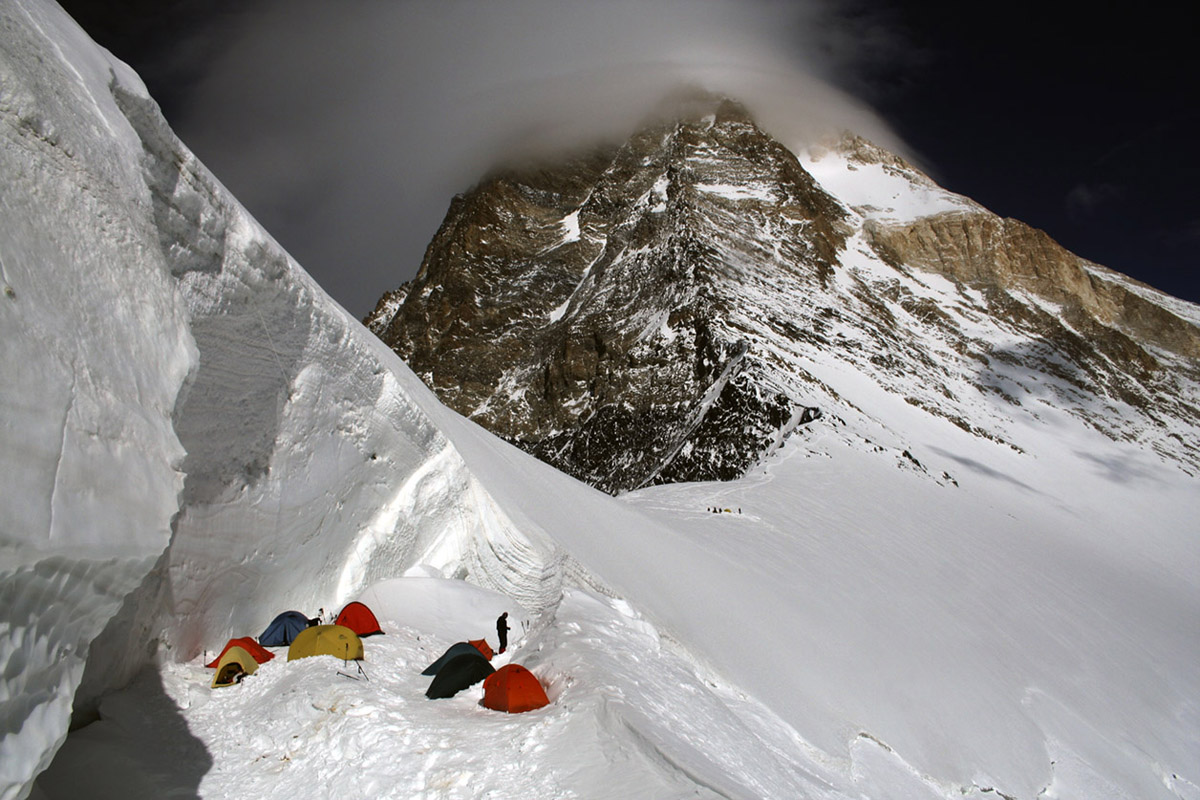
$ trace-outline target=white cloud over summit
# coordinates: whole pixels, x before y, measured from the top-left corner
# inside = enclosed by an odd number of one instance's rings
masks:
[[[826,45],[833,35],[824,6],[811,2],[704,0],[569,2],[530,0],[327,4],[311,1],[261,3],[232,20],[229,46],[213,63],[176,124],[182,136],[332,295],[360,314],[385,290],[412,276],[453,194],[466,189],[499,161],[560,151],[624,135],[679,85],[694,85],[740,98],[770,131],[790,145],[848,127],[891,147],[897,140],[870,110],[818,77],[842,63]]]

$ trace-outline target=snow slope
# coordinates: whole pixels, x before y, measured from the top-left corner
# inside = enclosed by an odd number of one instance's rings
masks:
[[[86,40],[61,12],[40,0],[9,0],[0,6],[2,266],[3,476],[22,491],[5,494],[0,569],[0,797],[324,796],[347,784],[366,797],[1069,797],[1200,798],[1198,481],[1151,451],[1104,437],[1055,404],[1055,394],[1031,395],[1021,415],[991,406],[1016,448],[979,437],[919,409],[834,357],[809,365],[849,409],[790,442],[740,482],[657,487],[615,500],[554,471],[443,407],[400,361],[317,288],[171,134],[135,77]],[[333,610],[360,595],[375,606],[388,634],[367,640],[366,681],[334,659],[274,660],[236,688],[212,691],[202,661],[230,636],[255,635],[282,609]],[[478,707],[478,689],[446,701],[426,701],[420,669],[454,641],[488,634],[499,608],[525,623],[505,657],[530,667],[550,689],[550,707],[510,718]],[[85,725],[65,739],[72,699]]]
[[[160,683],[214,763],[195,784],[201,796],[222,798],[247,785],[268,796],[284,796],[309,783],[354,780],[379,797],[986,797],[993,788],[1011,797],[1194,797],[1196,591],[1194,546],[1182,535],[1198,510],[1194,484],[1143,480],[1144,500],[1119,518],[1106,492],[1131,500],[1096,472],[1053,480],[1074,455],[1017,477],[1001,472],[1005,456],[959,446],[976,441],[953,426],[918,431],[925,446],[979,459],[956,488],[941,486],[865,447],[852,451],[837,438],[792,444],[762,471],[736,483],[655,487],[621,502],[579,485],[449,413],[433,411],[495,503],[521,511],[512,521],[523,530],[551,530],[564,546],[629,601],[577,587],[551,610],[517,614],[533,626],[506,656],[533,669],[548,687],[553,705],[514,721],[477,707],[478,689],[452,701],[426,702],[420,669],[454,641],[483,634],[508,597],[485,602],[469,584],[423,577],[379,583],[362,596],[379,610],[387,636],[366,640],[369,684],[336,676],[341,662],[299,666],[273,662],[234,691],[210,692],[201,660],[163,667]],[[68,796],[80,762],[68,757],[47,774],[48,796]],[[106,725],[137,730],[136,717],[119,696],[103,708]],[[119,756],[136,764],[147,750],[134,735]],[[1081,492],[1098,506],[1090,513],[1072,495]],[[151,776],[164,765],[154,761],[139,768]],[[1072,444],[1089,444],[1081,428]]]
[[[1200,504],[1196,481],[1136,448],[1118,446],[1059,411],[1020,439],[1034,449],[1022,455],[897,402],[885,422],[910,434],[910,447],[931,471],[952,470],[960,485],[940,485],[914,469],[899,468],[887,449],[866,441],[850,448],[833,432],[792,443],[760,472],[736,482],[655,487],[627,496],[632,510],[647,513],[653,528],[633,513],[588,509],[612,521],[603,535],[586,529],[531,486],[551,484],[532,463],[524,472],[483,473],[493,494],[525,509],[572,553],[687,645],[697,659],[762,701],[812,745],[860,775],[855,748],[879,741],[949,796],[992,787],[1012,796],[1184,797],[1197,778],[1188,766],[1200,746],[1197,713],[1200,549],[1194,535]],[[460,423],[453,439],[469,461],[485,459],[486,440]],[[710,505],[742,512],[716,515],[705,511]]]
[[[881,159],[852,158],[845,151],[836,148],[812,147],[801,151],[801,161],[804,167],[826,190],[867,219],[889,222],[910,222],[924,217],[947,213],[983,210],[968,198],[947,191],[911,168],[903,168]]]

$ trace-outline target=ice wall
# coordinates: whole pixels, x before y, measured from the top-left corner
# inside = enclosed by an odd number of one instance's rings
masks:
[[[219,648],[230,634],[257,635],[280,611],[339,607],[370,581],[398,575],[419,561],[447,568],[482,585],[507,591],[528,607],[538,609],[558,597],[559,552],[543,537],[519,532],[474,481],[457,452],[426,413],[439,402],[391,351],[328,297],[262,229],[173,135],[151,100],[117,89],[114,96],[143,143],[142,175],[148,189],[163,256],[188,309],[200,362],[175,411],[175,428],[188,454],[183,464],[187,479],[163,578],[148,586],[140,602],[163,606],[162,636],[177,658],[190,659],[205,648]]]
[[[141,146],[113,99],[110,84],[145,92],[135,75],[94,46],[67,16],[53,5],[0,2],[0,334],[0,623],[0,798],[20,797],[66,735],[72,698],[92,641],[167,545],[182,480],[178,467],[184,453],[170,421],[176,397],[196,359],[183,307],[168,272],[147,214],[151,202],[137,167]]]
[[[279,610],[335,608],[367,584],[425,562],[508,594],[530,610],[545,607],[560,595],[563,556],[542,534],[519,530],[469,472],[459,454],[425,413],[436,401],[398,359],[321,291],[173,135],[136,75],[90,41],[60,9],[45,0],[3,0],[0,4],[0,387],[0,475],[5,481],[0,521],[0,800],[23,797],[68,733],[73,698],[78,709],[125,680],[162,647],[184,660],[235,635],[256,635]]]
[[[220,272],[187,274],[181,281],[195,316],[194,330],[201,354],[201,367],[178,413],[177,431],[188,450],[185,499],[168,562],[171,618],[165,629],[178,658],[191,658],[203,648],[218,648],[228,634],[257,635],[277,612],[293,608],[314,616],[318,607],[338,608],[369,582],[398,575],[419,561],[453,571],[482,585],[507,591],[528,607],[541,608],[557,596],[557,550],[518,531],[475,482],[459,455],[421,406],[437,402],[405,367],[308,281],[250,229],[232,232]],[[526,581],[533,574],[547,580]]]

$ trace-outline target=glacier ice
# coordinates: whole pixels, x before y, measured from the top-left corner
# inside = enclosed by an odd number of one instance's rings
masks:
[[[3,43],[0,53],[0,164],[3,222],[0,226],[0,408],[0,472],[6,485],[0,542],[0,664],[0,798],[17,797],[66,736],[72,701],[91,643],[167,545],[183,479],[179,467],[184,452],[171,423],[176,398],[195,363],[196,351],[187,329],[186,310],[170,278],[145,211],[150,203],[137,166],[141,147],[113,99],[110,86],[122,85],[145,94],[137,76],[99,51],[61,10],[48,4],[5,3],[0,9]]]

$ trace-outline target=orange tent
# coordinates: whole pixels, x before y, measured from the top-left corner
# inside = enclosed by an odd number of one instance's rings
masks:
[[[484,692],[482,704],[489,709],[511,713],[519,713],[543,707],[549,704],[547,696],[536,676],[523,666],[515,664],[508,664],[487,677],[483,682]]]
[[[492,650],[485,640],[468,640],[468,643],[478,649],[485,658],[490,661],[493,657],[493,652]]]
[[[262,647],[251,637],[241,637],[243,638],[230,639],[217,657],[205,666],[213,669],[217,667],[222,657],[233,647],[240,647],[253,657],[256,662],[261,664],[274,658],[274,654]]]
[[[348,628],[355,632],[360,638],[383,633],[373,612],[363,603],[355,601],[346,605],[336,618],[335,624]]]

